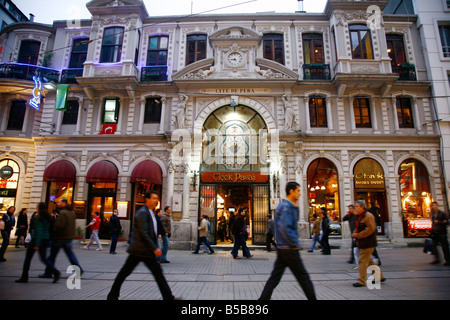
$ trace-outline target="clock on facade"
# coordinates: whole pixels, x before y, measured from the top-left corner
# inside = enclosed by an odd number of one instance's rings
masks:
[[[241,54],[237,52],[233,52],[227,56],[227,61],[230,66],[235,67],[239,66],[243,62],[243,58],[242,54]]]

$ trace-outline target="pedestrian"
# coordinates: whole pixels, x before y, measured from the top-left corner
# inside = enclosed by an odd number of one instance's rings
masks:
[[[202,220],[201,220],[200,224],[197,228],[199,231],[197,246],[193,253],[194,254],[198,254],[198,252],[202,243],[204,244],[207,249],[208,247],[209,253],[210,254],[214,254],[215,252],[209,243],[208,238],[207,240],[208,234],[208,225],[207,220],[208,216],[205,214],[201,216]]]
[[[96,242],[98,246],[97,251],[102,251],[103,249],[98,235],[101,223],[101,220],[99,216],[100,214],[98,211],[94,213],[96,214],[92,220],[85,228],[86,230],[89,226],[91,229],[91,233],[89,243],[83,248],[87,250],[94,241]]]
[[[118,210],[114,208],[113,213],[113,214],[110,219],[110,227],[111,237],[110,254],[116,254],[116,250],[118,239],[119,236],[122,230],[121,224],[118,215]]]
[[[155,278],[164,300],[173,300],[174,297],[161,269],[161,265],[157,262],[156,257],[163,255],[157,245],[157,224],[154,212],[159,200],[157,192],[153,190],[149,190],[145,192],[144,198],[145,204],[136,212],[133,224],[133,230],[131,234],[127,251],[129,254],[128,258],[116,277],[107,298],[109,300],[118,300],[122,284],[140,262],[143,262],[152,273]]]
[[[169,263],[171,262],[167,260],[167,256],[168,250],[170,246],[170,242],[169,240],[171,236],[171,207],[167,205],[164,209],[164,214],[163,212],[160,219],[163,230],[163,232],[161,236],[162,244],[162,255],[160,259],[161,264],[162,263]]]
[[[156,219],[157,227],[157,245],[160,250],[162,248],[161,241],[161,237],[163,232],[163,228],[160,220],[161,214],[161,210],[162,209],[158,208],[154,210],[154,215]],[[157,257],[157,261],[160,261],[160,257]]]
[[[440,264],[440,259],[439,254],[436,246],[440,243],[441,245],[445,261],[444,265],[449,266],[450,264],[450,257],[448,240],[447,235],[447,226],[449,223],[447,214],[440,210],[437,202],[432,202],[432,222],[431,237],[433,241],[433,247],[432,252],[436,259],[431,264]]]
[[[15,247],[19,249],[20,239],[23,237],[24,242],[27,235],[28,223],[27,209],[23,208],[19,213],[17,220],[15,236],[16,236],[16,242]],[[25,241],[24,243],[25,247],[26,247]]]
[[[362,287],[366,285],[367,275],[367,270],[370,265],[376,265],[372,258],[373,251],[377,244],[376,233],[376,224],[374,216],[368,211],[364,200],[356,200],[354,207],[354,213],[357,217],[354,233],[351,236],[356,239],[356,243],[359,253],[359,260],[358,264],[359,276],[356,283],[352,283],[354,287]],[[380,269],[380,282],[386,281]]]
[[[321,209],[320,207],[321,220],[321,224],[322,234],[319,242],[320,242],[322,249],[322,254],[326,255],[330,255],[331,253],[331,249],[329,243],[329,235],[331,231],[330,228],[330,219],[327,214],[326,209],[327,208],[322,207]]]
[[[274,238],[274,223],[271,214],[269,214],[266,216],[267,220],[267,229],[265,234],[266,240],[266,251],[271,252],[271,244],[273,244],[276,249],[276,244],[273,238]]]
[[[72,208],[70,207],[66,198],[61,198],[57,200],[56,205],[58,209],[53,226],[53,230],[49,260],[51,264],[55,265],[56,259],[60,249],[63,249],[71,265],[77,266],[80,270],[80,275],[84,272],[72,248],[72,241],[75,236],[76,222],[76,215]],[[38,277],[40,278],[52,278],[51,268],[46,268],[45,272]],[[30,221],[30,225],[34,225],[33,218]]]
[[[21,278],[20,278],[14,282],[19,283],[24,283],[28,282],[28,272],[30,267],[31,261],[35,251],[38,251],[41,260],[51,272],[54,278],[52,283],[56,283],[60,277],[60,272],[55,268],[54,264],[50,262],[46,255],[47,250],[50,240],[52,221],[51,223],[52,218],[48,211],[45,203],[40,202],[37,208],[38,216],[35,223],[34,230],[30,244],[27,249]]]
[[[348,221],[351,234],[352,235],[355,229],[356,225],[356,221],[357,217],[354,213],[354,206],[355,205],[351,204],[348,207],[348,211],[346,215],[343,217],[343,221]],[[347,262],[351,264],[355,263],[355,255],[354,251],[356,242],[356,238],[351,238],[351,251],[350,258]]]
[[[277,256],[271,276],[266,283],[259,300],[270,300],[274,289],[279,283],[286,267],[289,267],[303,290],[308,300],[316,300],[315,292],[313,284],[302,262],[299,251],[300,245],[297,228],[298,224],[299,214],[298,200],[300,196],[300,185],[296,182],[288,182],[286,186],[286,198],[278,206],[275,211],[274,221],[276,244],[277,242]]]
[[[238,255],[239,248],[242,246],[243,257],[250,258],[253,256],[250,252],[246,244],[247,231],[247,227],[245,223],[245,217],[246,213],[244,209],[240,208],[237,215],[236,215],[233,229],[234,239],[234,245],[231,253],[234,259],[242,259]]]
[[[7,210],[5,214],[3,214],[2,219],[4,223],[4,228],[1,232],[2,240],[3,238],[2,244],[0,248],[0,262],[5,262],[7,261],[4,257],[6,251],[10,241],[10,234],[13,228],[14,228],[15,222],[14,213],[16,208],[14,206],[10,206]]]
[[[313,241],[312,245],[308,251],[309,252],[313,252],[318,241],[320,236],[320,228],[321,220],[319,216],[315,213],[313,215],[314,221],[312,231],[312,241]]]
[[[231,243],[234,243],[234,236],[233,231],[236,215],[234,214],[234,210],[232,211],[230,211],[230,216],[228,222],[228,228],[229,238]]]

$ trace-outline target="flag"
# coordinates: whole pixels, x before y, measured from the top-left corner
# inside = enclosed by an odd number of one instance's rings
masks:
[[[116,123],[104,123],[102,129],[98,134],[114,134],[116,130]]]
[[[61,111],[65,111],[66,109],[66,105],[68,94],[69,89],[69,85],[67,84],[59,84],[57,85],[56,104],[56,110]]]

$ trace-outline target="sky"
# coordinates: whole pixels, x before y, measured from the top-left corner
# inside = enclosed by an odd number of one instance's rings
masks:
[[[269,12],[274,11],[280,13],[291,13],[298,11],[299,5],[297,0],[144,0],[145,5],[150,16],[183,15],[187,15],[191,14],[191,3],[193,14],[205,13],[210,14],[241,13]],[[55,20],[82,19],[89,19],[92,17],[86,7],[87,0],[12,0],[20,10],[28,17],[30,13],[35,14],[35,22],[50,24]],[[309,13],[317,12],[322,13],[327,0],[303,0],[303,10]],[[220,8],[225,8],[221,10],[215,10]]]

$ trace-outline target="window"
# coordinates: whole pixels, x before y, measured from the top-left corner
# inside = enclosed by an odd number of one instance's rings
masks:
[[[312,127],[327,127],[327,121],[326,102],[325,98],[319,97],[311,97],[309,100],[310,125]]]
[[[145,110],[144,119],[144,123],[160,123],[161,117],[161,106],[162,106],[160,98],[148,98],[146,99]]]
[[[111,27],[105,29],[104,32],[100,59],[100,63],[117,62],[121,62],[122,45],[123,41],[124,27]]]
[[[18,58],[18,63],[22,63],[34,65],[37,65],[41,43],[39,41],[29,40],[22,40],[20,48]]]
[[[303,34],[304,57],[304,64],[324,64],[323,45],[323,41],[322,34]]]
[[[352,52],[352,58],[357,59],[373,59],[372,45],[370,32],[369,28],[365,25],[358,24],[354,24],[349,26],[351,40]]]
[[[67,124],[71,125],[73,124],[77,124],[79,108],[79,102],[75,100],[69,100],[66,105],[66,109],[63,116],[62,124]]]
[[[103,122],[104,124],[111,123],[116,123],[118,119],[119,109],[119,99],[117,98],[107,98],[109,99],[105,99],[104,108],[103,118]]]
[[[284,64],[284,55],[283,34],[278,34],[270,33],[268,34],[264,34],[263,39],[263,54],[264,58],[275,61],[281,64]]]
[[[410,98],[406,98],[405,97],[401,98],[397,98],[396,102],[397,114],[399,126],[399,128],[414,128],[414,125],[412,113],[411,102]]]
[[[401,66],[401,65],[406,63],[406,58],[404,49],[403,36],[399,35],[390,34],[386,35],[387,44],[387,48],[388,54],[391,59],[391,64],[393,67],[397,66]]]
[[[86,60],[88,48],[88,44],[89,38],[79,38],[73,40],[72,50],[71,55],[69,66],[69,68],[84,68],[83,64]]]
[[[355,98],[353,101],[353,106],[355,121],[355,126],[358,128],[370,128],[371,126],[370,107],[370,103],[368,98]]]
[[[25,115],[26,109],[26,101],[24,100],[14,100],[11,105],[10,110],[8,122],[7,126],[7,130],[22,130]]]
[[[206,58],[207,35],[198,34],[194,34],[196,35],[188,35],[187,38],[187,50],[186,65],[190,64],[192,63]]]
[[[168,45],[168,36],[154,36],[149,38],[149,44],[147,56],[147,66],[163,66],[167,65]]]
[[[443,55],[445,57],[450,57],[450,25],[443,25],[439,26],[439,32],[441,40]]]

